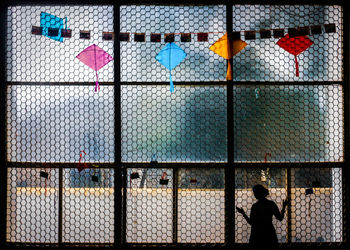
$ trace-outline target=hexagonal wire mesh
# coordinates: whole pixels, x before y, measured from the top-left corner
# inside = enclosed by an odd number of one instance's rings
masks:
[[[327,162],[331,161],[340,162],[344,160],[344,142],[343,89],[341,85],[297,85],[282,86],[242,85],[234,87],[234,157],[236,162]]]
[[[82,86],[25,86],[9,86],[7,96],[7,131],[8,141],[7,156],[9,161],[24,162],[79,162],[81,150],[83,151],[82,160],[86,162],[114,162],[114,95],[112,86],[102,86],[98,94],[88,87]]]
[[[6,240],[12,242],[24,242],[47,243],[58,243],[58,169],[44,168],[10,168],[8,171],[8,183],[7,187],[8,193],[7,214],[8,218],[6,227],[7,231]]]
[[[171,169],[151,168],[145,168],[141,169],[135,168],[131,168],[127,170],[127,193],[126,200],[127,204],[126,211],[126,241],[136,243],[171,243],[173,239],[173,173]]]
[[[95,72],[77,59],[75,58],[79,53],[92,44],[96,44],[114,57],[113,42],[102,39],[102,32],[112,32],[114,28],[113,25],[113,6],[16,6],[8,8],[7,67],[7,80],[18,82],[95,82]],[[58,36],[34,35],[31,32],[33,26],[47,26],[46,22],[41,25],[41,14],[46,13],[62,19],[58,21],[49,15],[49,20],[55,28],[72,29],[72,38],[63,37],[61,41],[55,40]],[[99,81],[104,82],[114,82],[114,62],[112,61],[98,71]],[[90,39],[80,39],[80,31],[90,31]]]
[[[169,162],[214,161],[221,162],[227,160],[227,136],[226,132],[227,120],[226,115],[227,111],[226,106],[226,91],[225,87],[219,86],[177,86],[175,93],[170,93],[168,87],[162,86],[127,86],[123,85],[121,90],[122,118],[122,160],[125,162],[150,162],[154,156],[154,160]]]
[[[233,31],[241,31],[241,39],[245,40],[248,44],[240,53],[233,57],[233,81],[341,81],[343,78],[342,56],[343,46],[343,25],[342,21],[343,11],[341,6],[301,5],[290,6],[288,5],[233,5]],[[295,60],[294,54],[290,54],[280,46],[276,44],[281,38],[274,38],[273,33],[271,34],[271,38],[266,39],[261,37],[260,30],[266,30],[283,29],[283,36],[287,34],[288,29],[314,26],[321,25],[321,34],[311,33],[310,29],[307,36],[312,40],[312,45],[306,49],[307,37],[304,41],[305,36],[299,36],[300,42],[291,42],[286,44],[293,52],[300,52]],[[246,40],[244,34],[245,31],[256,31],[256,39]],[[327,33],[324,24],[335,24],[335,32]],[[296,76],[296,60],[298,61],[300,75]],[[304,47],[303,49],[299,51],[299,47]],[[297,44],[294,48],[294,43]]]
[[[226,7],[221,5],[213,6],[120,6],[120,32],[131,32],[130,42],[121,42],[120,46],[121,60],[121,82],[160,82],[169,81],[169,70],[167,69],[155,59],[156,56],[166,44],[164,40],[166,34],[175,32],[174,41],[187,55],[185,59],[176,67],[172,71],[173,81],[212,81],[225,80],[226,65],[224,59],[209,49],[210,45],[220,38],[226,32]],[[198,32],[209,32],[208,37],[208,41],[202,42],[197,42]],[[146,42],[135,42],[134,33],[146,33]],[[191,42],[181,42],[181,32],[191,33]],[[150,42],[151,33],[161,34],[161,38],[160,42]]]
[[[225,239],[225,214],[224,169],[217,168],[207,169],[179,169],[179,176],[178,203],[178,243],[224,243]]]
[[[74,162],[114,162],[114,88],[110,86],[101,86],[100,91],[95,94],[93,86],[83,86],[87,82],[95,83],[95,71],[76,58],[79,53],[92,44],[96,44],[113,57],[113,42],[103,39],[102,32],[113,32],[113,6],[17,6],[8,8],[7,65],[7,81],[17,83],[7,87],[7,160],[17,162]],[[89,170],[85,170],[80,173],[73,169],[65,169],[63,181],[63,242],[110,243],[114,241],[114,197],[113,192],[114,170],[102,169],[91,170],[96,179],[90,179]],[[15,168],[10,171],[9,180],[7,240],[11,242],[28,242],[51,243],[59,241],[58,202],[57,192],[58,184],[58,169],[49,168],[48,181],[38,182],[46,177],[38,177],[38,169],[19,169]],[[59,24],[59,37],[65,28],[72,29],[72,38],[58,38],[48,32],[54,32],[47,27],[47,34],[37,35],[32,33],[32,27]],[[101,83],[114,81],[114,65],[113,60],[98,71],[98,76]],[[90,31],[90,39],[81,39],[80,30]],[[44,192],[43,185],[48,185]],[[42,83],[46,86],[36,86]],[[80,86],[67,86],[71,84]]]
[[[114,242],[114,193],[114,169],[102,169],[96,168],[86,169],[80,172],[76,169],[64,169],[63,208],[63,242],[110,243]]]
[[[120,6],[120,32],[146,33],[146,42],[136,42],[132,35],[130,42],[121,42],[122,113],[122,161],[126,162],[155,160],[168,162],[187,161],[227,162],[227,119],[226,86],[175,86],[175,92],[170,94],[167,86],[153,86],[152,82],[169,82],[169,71],[154,58],[166,44],[164,38],[165,33],[176,33],[175,41],[187,54],[185,60],[172,70],[173,80],[178,81],[209,82],[226,80],[226,60],[208,49],[226,32],[226,7],[220,6]],[[328,85],[297,85],[286,86],[240,85],[234,87],[234,161],[239,162],[276,161],[280,162],[343,161],[343,89],[340,84]],[[77,162],[83,149],[85,162],[114,162],[114,116],[113,87],[102,86],[97,96],[92,87],[74,86],[9,86],[7,97],[7,113],[8,161]],[[97,43],[113,57],[113,43],[101,39],[101,32],[113,30],[113,6],[71,6],[67,7],[19,6],[8,9],[7,80],[15,82],[50,83],[95,82],[94,72],[74,57],[92,43]],[[233,81],[339,81],[343,80],[342,59],[342,9],[338,6],[278,6],[234,5],[233,10],[233,31],[242,31],[283,28],[286,32],[287,28],[322,25],[322,33],[308,36],[314,44],[298,56],[300,76],[295,75],[295,58],[277,45],[277,39],[272,38],[247,40],[247,46],[233,58]],[[112,170],[86,170],[78,174],[75,169],[64,169],[63,218],[63,242],[112,242],[114,210]],[[57,212],[55,208],[58,183],[58,169],[50,169],[49,178],[41,177],[39,169],[22,169],[14,168],[9,170],[7,240],[18,242],[57,242]],[[308,176],[308,169],[292,169],[292,242],[342,241],[342,195],[341,171],[337,169],[318,169],[320,178],[318,186],[302,183]],[[173,174],[171,169],[128,169],[126,242],[159,243],[173,242]],[[221,170],[179,169],[178,242],[224,242],[223,174]],[[286,196],[285,169],[239,169],[235,170],[236,184],[235,196],[237,205],[249,208],[253,202],[251,188],[254,183],[262,183],[269,186],[272,199],[279,204]],[[63,42],[29,33],[33,25],[39,25],[41,11],[50,13],[66,19],[68,28],[73,30],[73,38],[64,38]],[[236,242],[248,243],[249,229],[240,215],[236,214]],[[114,82],[113,61],[99,71],[100,81]],[[275,223],[279,242],[286,242],[286,220]],[[193,32],[191,42],[181,42],[180,32]],[[79,30],[92,31],[90,40],[79,39]],[[207,42],[197,42],[198,32],[209,32]],[[325,33],[325,23],[335,23],[336,32]],[[150,33],[161,33],[160,43],[150,42]],[[149,82],[149,86],[127,86],[128,82]],[[36,208],[36,204],[50,204],[50,210],[41,211],[46,207]],[[187,176],[197,176],[197,182],[187,183]],[[90,179],[91,175],[97,176],[98,183]],[[163,179],[169,179],[167,184],[159,184]],[[319,234],[315,226],[325,231]],[[216,231],[212,233],[214,222]]]
[[[291,207],[292,211],[291,230],[291,237],[292,242],[341,242],[343,238],[342,191],[342,170],[339,168],[317,168],[315,169],[301,168],[291,170]]]

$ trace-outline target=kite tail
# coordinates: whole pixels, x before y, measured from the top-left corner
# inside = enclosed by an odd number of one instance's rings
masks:
[[[172,78],[171,71],[170,72],[170,92],[173,93],[174,91],[174,86]]]
[[[296,54],[295,56],[295,60],[296,68],[296,76],[299,77],[299,66]]]
[[[231,65],[230,60],[228,60],[227,71],[226,80],[232,80],[232,69]]]
[[[98,80],[98,75],[96,70],[96,79],[95,92],[99,91],[100,90],[100,86]]]

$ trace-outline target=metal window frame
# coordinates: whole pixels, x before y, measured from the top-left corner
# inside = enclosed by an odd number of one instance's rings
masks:
[[[228,81],[211,83],[199,82],[177,82],[178,85],[221,85],[226,86],[227,96],[227,163],[159,163],[157,167],[173,169],[174,182],[173,203],[173,244],[134,244],[126,242],[126,174],[128,168],[144,168],[151,167],[146,163],[130,163],[122,162],[121,151],[121,85],[168,85],[168,82],[147,83],[133,82],[124,83],[120,81],[121,77],[120,70],[120,60],[114,60],[114,76],[115,82],[101,83],[101,85],[114,85],[115,119],[115,163],[101,165],[106,168],[113,168],[115,173],[114,184],[115,213],[114,230],[115,236],[113,244],[90,244],[62,243],[62,202],[63,168],[76,167],[76,164],[46,163],[46,167],[59,168],[59,239],[58,244],[18,243],[6,243],[6,226],[7,172],[9,168],[16,167],[42,167],[41,163],[6,162],[6,127],[2,126],[0,136],[0,247],[43,247],[47,246],[72,247],[86,246],[97,247],[104,247],[139,246],[155,248],[163,246],[185,247],[206,246],[245,248],[246,244],[235,244],[235,200],[234,191],[235,187],[234,178],[236,168],[281,167],[287,170],[288,195],[290,195],[291,185],[290,174],[291,168],[307,167],[314,168],[341,168],[343,181],[343,243],[294,243],[290,242],[291,226],[291,210],[288,206],[287,226],[288,242],[280,245],[290,248],[335,248],[342,249],[350,247],[350,218],[349,211],[346,207],[350,205],[350,185],[346,185],[346,177],[350,175],[350,92],[350,70],[349,57],[350,11],[345,6],[345,0],[328,1],[324,0],[311,0],[307,2],[299,0],[288,0],[282,3],[277,3],[272,0],[251,0],[248,4],[272,5],[330,5],[334,4],[343,6],[343,64],[344,80],[340,82],[325,82],[321,81],[309,82],[301,82],[305,85],[315,85],[320,84],[324,85],[341,84],[344,90],[344,162],[306,163],[235,163],[233,145],[234,138],[233,97],[233,86],[243,82]],[[177,208],[178,168],[195,168],[197,167],[216,167],[225,169],[225,244],[181,244],[177,242]],[[98,2],[89,0],[88,1],[78,0],[74,1],[48,0],[44,3],[38,0],[26,1],[22,0],[6,1],[0,4],[0,51],[2,55],[6,55],[7,10],[8,6],[25,5],[100,5],[106,4],[114,6],[114,31],[117,35],[120,30],[120,5],[213,5],[212,1],[204,0],[191,4],[184,0],[170,1],[132,0],[122,0],[117,3],[112,0],[107,1],[103,0]],[[6,100],[7,85],[26,85],[26,82],[8,82],[6,78],[6,56],[0,60],[0,75],[1,79],[0,90],[0,97]],[[218,0],[215,5],[221,4],[226,6],[226,17],[227,31],[232,31],[232,5],[239,4],[247,4],[244,0]],[[295,82],[260,82],[244,82],[245,85],[291,85]],[[6,102],[0,101],[0,124],[6,124]],[[120,58],[120,45],[119,36],[115,36],[114,45],[114,54],[116,58]],[[67,84],[80,85],[80,83],[50,83],[50,85],[63,85]]]

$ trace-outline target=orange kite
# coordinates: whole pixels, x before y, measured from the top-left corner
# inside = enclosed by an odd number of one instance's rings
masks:
[[[227,60],[231,59],[231,58],[237,54],[247,46],[246,42],[239,39],[228,39],[227,33],[223,36],[213,44],[210,48],[212,51],[219,55]],[[227,71],[226,78],[228,80],[232,80],[232,70],[231,68],[230,61],[228,61]]]

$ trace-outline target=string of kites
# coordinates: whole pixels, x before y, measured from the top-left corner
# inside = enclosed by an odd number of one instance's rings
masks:
[[[336,26],[333,22],[332,24],[317,25],[301,27],[289,28],[285,36],[285,29],[266,29],[258,31],[243,31],[245,40],[253,40],[257,38],[256,34],[260,33],[260,39],[279,38],[277,45],[294,56],[296,68],[296,76],[299,77],[299,66],[297,56],[309,48],[314,43],[307,35],[316,35],[324,33],[336,33]],[[172,78],[171,71],[183,61],[187,55],[175,42],[175,35],[180,35],[180,42],[192,42],[192,34],[197,34],[197,42],[208,42],[208,34],[214,33],[218,34],[224,32],[201,32],[199,33],[168,33],[164,34],[164,42],[167,43],[155,57],[157,61],[169,70],[170,92],[174,92],[174,86]],[[241,31],[226,33],[213,44],[211,45],[209,49],[220,56],[228,60],[226,78],[228,80],[232,80],[232,68],[230,64],[230,60],[232,58],[246,47],[247,43],[241,39]],[[32,26],[32,34],[45,36],[56,41],[63,42],[63,38],[72,38],[72,30],[67,28],[67,17],[65,17],[65,27],[63,27],[63,19],[45,12],[41,12],[40,19],[40,26]],[[97,71],[113,60],[112,56],[95,44],[92,44],[77,55],[76,58],[95,71],[96,77],[96,81],[95,92],[99,90],[98,76]],[[134,34],[134,42],[146,42],[146,33],[131,33],[121,32],[119,35],[119,42],[130,42],[130,34]],[[162,34],[158,33],[151,33],[149,41],[158,43],[161,42]],[[114,41],[114,32],[102,32],[102,39],[108,41]],[[90,40],[91,36],[90,31],[80,30],[80,39]]]

